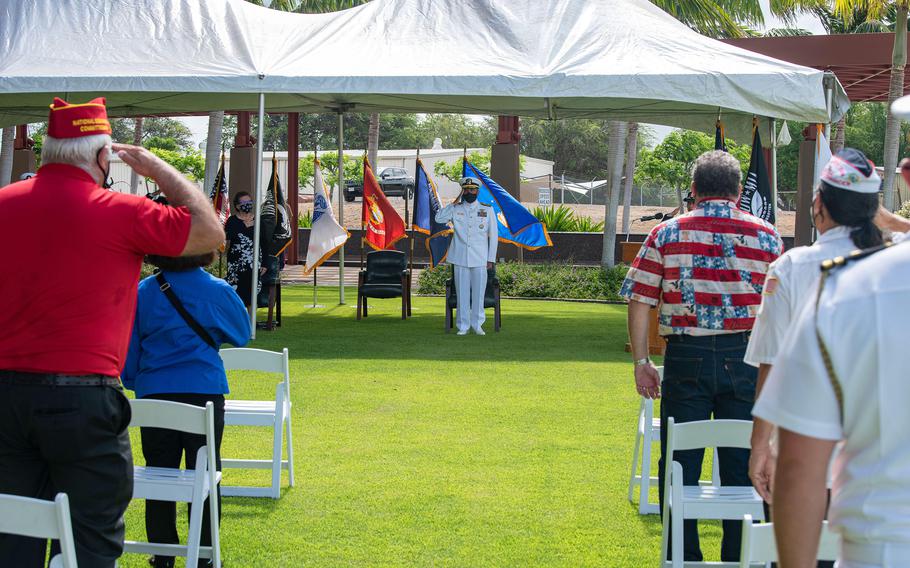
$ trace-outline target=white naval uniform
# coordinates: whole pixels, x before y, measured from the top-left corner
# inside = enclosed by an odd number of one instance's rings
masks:
[[[495,262],[498,243],[498,227],[494,208],[475,200],[474,204],[465,202],[449,204],[437,213],[436,218],[437,223],[449,223],[453,225],[454,233],[445,260],[454,266],[454,271],[457,299],[456,327],[463,333],[470,327],[479,331],[485,320],[484,301],[487,279],[487,262]]]
[[[747,364],[757,367],[761,364],[772,365],[780,349],[783,339],[807,302],[814,302],[821,263],[825,260],[846,255],[857,248],[850,238],[850,227],[837,226],[821,234],[813,245],[794,248],[786,252],[771,264],[766,277],[761,305],[751,335],[744,359]]]
[[[906,322],[910,320],[910,243],[904,242],[844,267],[828,277],[818,310],[818,331],[825,343],[843,392],[844,414],[842,421],[838,403],[816,339],[815,301],[808,302],[784,342],[768,380],[754,408],[754,415],[800,435],[826,440],[842,440],[842,451],[835,459],[830,514],[831,526],[844,537],[838,567],[851,568],[907,566],[910,561],[910,416],[910,381],[907,376],[906,351]]]

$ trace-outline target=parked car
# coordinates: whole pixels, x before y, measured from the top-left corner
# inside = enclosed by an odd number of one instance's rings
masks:
[[[386,167],[378,169],[378,180],[381,188],[387,197],[391,197],[396,196],[410,199],[413,195],[415,185],[415,181],[407,172],[404,168],[394,167]]]
[[[387,197],[406,197],[409,199],[413,197],[415,184],[414,180],[407,172],[404,168],[394,167],[385,167],[377,170],[377,177],[380,187]],[[363,197],[363,190],[362,179],[358,180],[345,180],[344,196],[346,201],[352,202],[358,197]]]

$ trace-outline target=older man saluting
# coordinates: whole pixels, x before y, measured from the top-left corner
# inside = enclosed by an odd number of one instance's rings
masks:
[[[621,294],[629,300],[628,322],[637,393],[648,398],[661,398],[661,420],[660,497],[662,506],[667,419],[672,416],[677,423],[715,418],[750,420],[756,385],[756,370],[742,362],[759,305],[768,265],[782,253],[782,242],[774,226],[736,208],[741,189],[740,162],[724,151],[711,151],[698,157],[693,172],[692,193],[696,201],[694,210],[656,226],[647,237],[622,286]],[[749,450],[719,449],[719,468],[722,485],[748,486]],[[660,304],[660,332],[667,340],[663,385],[648,355],[648,310]],[[721,555],[723,561],[738,561],[741,537],[741,522],[725,521]],[[704,451],[679,451],[672,458],[682,464],[685,485],[698,484]],[[702,561],[695,520],[684,522],[684,560]]]
[[[0,467],[0,492],[50,500],[58,491],[69,494],[79,567],[112,567],[122,552],[124,533],[123,514],[132,495],[132,459],[128,433],[130,408],[119,381],[128,345],[135,308],[140,267],[145,254],[173,256],[198,254],[215,249],[225,237],[209,200],[180,173],[144,149],[125,145],[113,145],[120,158],[141,176],[152,178],[174,207],[161,206],[145,198],[106,191],[112,144],[104,99],[73,105],[56,97],[50,108],[48,131],[42,150],[42,165],[35,177],[0,189],[0,242],[5,243],[6,276],[0,279],[0,295],[6,304],[0,312]],[[4,566],[37,567],[44,565],[46,541],[0,534],[0,561]]]

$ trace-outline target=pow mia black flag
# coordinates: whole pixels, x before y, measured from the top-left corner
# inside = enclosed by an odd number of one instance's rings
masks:
[[[760,139],[759,129],[754,127],[753,145],[749,169],[744,183],[739,205],[740,209],[773,224],[775,223],[774,208],[769,178],[765,162]]]

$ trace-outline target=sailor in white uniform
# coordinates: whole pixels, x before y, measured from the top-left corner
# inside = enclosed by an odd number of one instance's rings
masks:
[[[760,394],[783,343],[783,339],[807,303],[814,302],[821,264],[824,260],[847,255],[854,250],[877,246],[883,243],[881,231],[873,224],[879,206],[878,196],[881,180],[870,161],[858,150],[847,148],[835,155],[824,168],[812,205],[813,222],[820,235],[815,244],[789,250],[771,265],[766,277],[761,305],[744,359],[746,363],[759,368],[756,396]],[[768,503],[772,502],[771,490],[776,462],[771,445],[773,426],[764,420],[754,419],[749,475],[756,489]],[[787,380],[799,380],[798,376]]]
[[[832,529],[842,536],[838,568],[904,568],[910,561],[910,482],[910,382],[907,378],[906,323],[910,318],[910,243],[906,241],[871,255],[867,253],[826,262],[818,299],[810,301],[787,336],[752,414],[779,427],[779,450],[774,489],[774,523],[781,566],[812,566],[817,551],[820,528],[826,505],[825,481],[829,458],[838,440],[842,449],[834,461],[829,518]]]
[[[485,335],[482,326],[485,320],[484,299],[487,281],[487,269],[492,268],[496,258],[498,239],[498,228],[495,211],[491,205],[478,202],[479,181],[472,176],[461,179],[462,192],[456,200],[439,211],[436,216],[437,223],[451,223],[454,233],[446,258],[447,262],[453,265],[457,299],[456,327],[459,335],[466,335],[470,327],[479,335]]]

